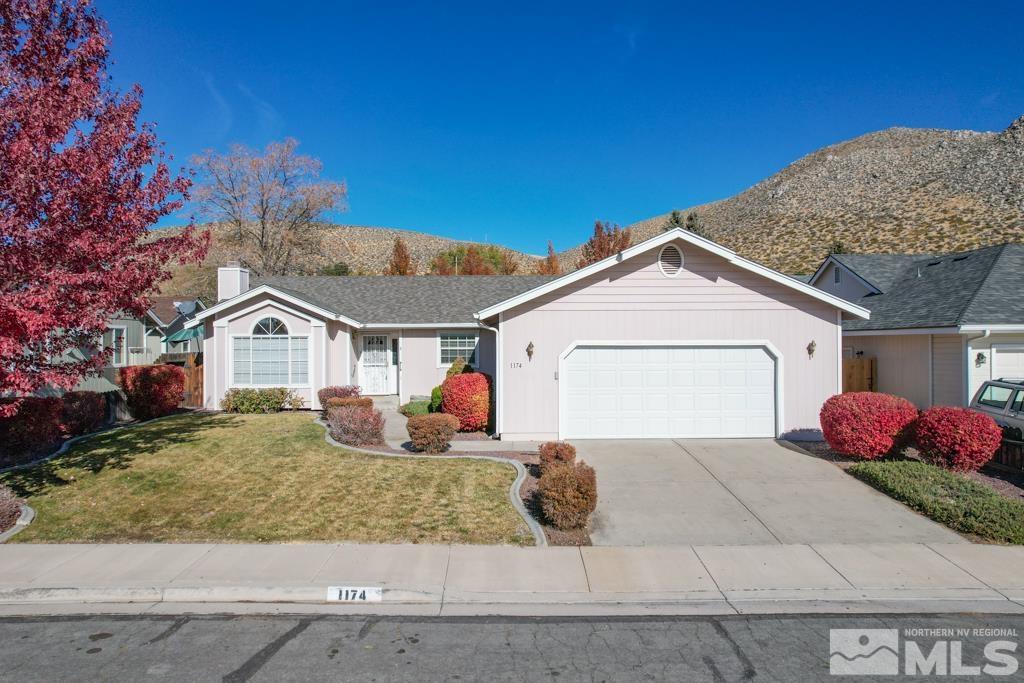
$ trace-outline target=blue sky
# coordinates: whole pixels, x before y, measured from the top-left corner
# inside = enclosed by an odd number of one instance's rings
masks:
[[[325,176],[349,182],[350,208],[338,221],[422,230],[461,239],[488,240],[536,254],[550,238],[561,249],[584,240],[596,218],[625,224],[671,210],[730,196],[823,145],[892,126],[1001,130],[1024,111],[1024,5],[1018,2],[962,3],[814,3],[810,4],[552,3],[424,2],[420,3],[268,2],[129,2],[97,0],[113,36],[111,73],[120,89],[138,81],[145,90],[143,113],[181,164],[206,147],[222,150],[235,141],[256,147],[291,135],[301,141],[300,150],[323,160]]]

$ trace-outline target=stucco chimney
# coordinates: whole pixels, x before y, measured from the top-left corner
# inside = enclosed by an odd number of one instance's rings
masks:
[[[218,278],[217,283],[218,301],[222,301],[237,296],[246,292],[249,288],[249,271],[237,262],[230,262],[223,266],[218,268]]]

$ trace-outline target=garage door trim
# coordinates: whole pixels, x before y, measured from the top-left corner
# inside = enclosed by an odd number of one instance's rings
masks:
[[[567,412],[567,387],[565,366],[568,356],[578,347],[758,347],[765,349],[775,362],[775,436],[782,434],[784,397],[783,380],[783,355],[771,341],[763,339],[737,340],[701,339],[697,340],[574,340],[560,354],[558,360],[558,436],[559,440],[567,438],[566,420]]]

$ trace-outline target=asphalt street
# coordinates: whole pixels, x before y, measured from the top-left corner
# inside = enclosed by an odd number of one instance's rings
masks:
[[[355,680],[365,681],[502,680],[595,680],[776,681],[837,680],[829,675],[830,629],[893,629],[915,638],[926,655],[940,637],[963,639],[959,664],[976,665],[985,662],[983,644],[997,638],[1017,643],[1016,633],[1024,633],[1024,615],[819,615],[680,617],[562,618],[446,618],[298,616],[97,616],[0,618],[0,679],[13,681],[118,680],[202,681]],[[1004,674],[1010,670],[1001,664],[991,671]],[[947,629],[922,634],[921,629]]]

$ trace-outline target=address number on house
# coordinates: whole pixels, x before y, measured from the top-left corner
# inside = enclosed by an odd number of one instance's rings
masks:
[[[332,602],[362,603],[363,602],[382,602],[383,589],[379,587],[339,586],[328,586],[327,601]]]

